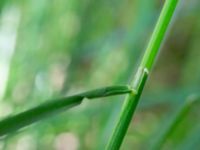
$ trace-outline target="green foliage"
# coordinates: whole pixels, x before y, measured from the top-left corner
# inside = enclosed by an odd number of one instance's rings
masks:
[[[199,104],[195,103],[179,121],[176,111],[186,106],[183,100],[193,93],[199,93],[199,68],[200,64],[199,59],[200,54],[199,47],[200,20],[199,13],[200,0],[179,1],[179,5],[167,36],[166,32],[176,1],[168,0],[164,1],[156,0],[123,0],[89,0],[85,1],[75,0],[61,0],[53,1],[43,0],[13,1],[0,0],[0,109],[1,131],[2,135],[9,134],[0,140],[0,149],[6,150],[21,149],[36,150],[40,149],[59,150],[64,147],[70,149],[96,149],[103,150],[111,137],[110,146],[114,145],[118,147],[122,144],[120,150],[149,150],[149,144],[161,145],[162,149],[189,150],[199,147],[200,132]],[[131,86],[117,86],[76,94],[91,89],[108,85],[126,85],[131,82]],[[165,1],[165,8],[160,18],[159,14]],[[145,49],[145,54],[142,62],[138,64]],[[119,95],[131,92],[127,98]],[[136,78],[131,77],[132,72],[136,73]],[[158,52],[157,63],[153,63]],[[86,100],[90,98],[96,98],[100,100]],[[151,36],[155,23],[156,28]],[[64,95],[74,95],[68,98]],[[119,96],[109,97],[114,94]],[[116,125],[121,130],[116,130]],[[166,43],[162,43],[164,37]],[[34,124],[37,120],[43,120]],[[20,130],[25,126],[26,130]],[[149,80],[145,83],[147,76]],[[131,96],[132,101],[128,101]],[[144,82],[145,87],[143,91]]]

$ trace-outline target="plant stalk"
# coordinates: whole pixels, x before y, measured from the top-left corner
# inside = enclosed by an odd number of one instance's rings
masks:
[[[131,85],[136,92],[136,94],[134,94],[130,93],[126,98],[121,111],[119,118],[106,148],[108,150],[119,150],[122,143],[133,115],[135,111],[141,95],[145,84],[148,77],[149,72],[151,69],[156,57],[158,53],[158,51],[165,36],[168,27],[175,10],[178,0],[166,0],[165,2],[159,18],[156,25],[153,33],[149,42],[146,50],[136,74],[131,84]]]

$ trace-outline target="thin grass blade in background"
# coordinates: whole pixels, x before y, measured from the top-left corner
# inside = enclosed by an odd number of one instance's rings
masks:
[[[153,145],[151,149],[154,150],[160,150],[167,140],[168,138],[169,140],[170,136],[176,129],[180,123],[190,111],[192,107],[199,99],[199,97],[195,95],[196,96],[192,96],[188,97],[188,98],[181,107],[175,114],[171,121],[169,122],[168,127],[167,125],[165,129],[163,129],[164,133],[163,131],[162,133],[157,140]]]

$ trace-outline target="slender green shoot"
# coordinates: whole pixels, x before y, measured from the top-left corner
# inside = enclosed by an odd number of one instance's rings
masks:
[[[190,111],[192,106],[194,106],[194,103],[198,101],[199,99],[199,97],[197,96],[189,96],[187,99],[174,116],[173,118],[162,134],[160,135],[158,139],[153,145],[151,149],[154,150],[158,150],[162,149],[162,147],[167,140],[168,138],[169,140],[170,135],[174,132],[180,123]]]
[[[133,90],[134,88],[137,92],[136,94],[132,94],[130,93],[127,97],[123,105],[122,110],[120,114],[119,119],[116,125],[106,148],[108,150],[118,150],[120,147],[122,143],[133,115],[137,106],[139,100],[143,90],[146,80],[154,62],[161,44],[164,38],[166,32],[175,9],[177,4],[178,0],[166,0],[160,16],[157,23],[151,38],[141,62],[135,77],[132,82]]]
[[[64,111],[74,106],[78,105],[82,102],[84,98],[91,99],[103,97],[111,96],[129,93],[134,93],[134,89],[133,91],[129,86],[109,86],[111,87],[106,87],[86,92],[71,96],[58,99],[50,100],[49,101],[34,108],[30,109],[26,111],[13,116],[11,116],[7,118],[0,121],[0,136],[4,136],[8,134],[18,130],[31,124],[35,123],[35,122],[48,117],[52,117],[52,115],[57,114],[60,112]]]

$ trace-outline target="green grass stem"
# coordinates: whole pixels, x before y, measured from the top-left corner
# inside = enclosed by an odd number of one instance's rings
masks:
[[[136,94],[132,94],[130,93],[126,99],[123,105],[122,110],[120,114],[119,119],[114,129],[110,139],[106,148],[108,150],[119,150],[122,143],[133,115],[136,109],[139,100],[143,90],[148,74],[151,69],[156,57],[158,53],[158,51],[164,38],[171,19],[177,4],[178,0],[166,0],[163,8],[150,40],[137,72],[135,77],[132,82],[132,88],[136,90]]]

